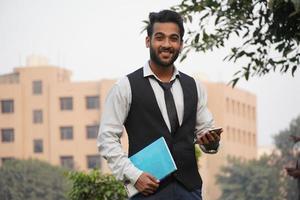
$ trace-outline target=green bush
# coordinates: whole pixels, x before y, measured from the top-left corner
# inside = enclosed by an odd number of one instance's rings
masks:
[[[67,178],[64,176],[65,170],[59,167],[53,166],[48,163],[42,161],[36,160],[13,160],[7,161],[0,167],[0,200],[38,200],[42,199],[45,200],[67,200],[67,195],[66,195],[70,188],[68,182]]]
[[[73,182],[71,190],[68,197],[72,200],[123,200],[127,199],[127,194],[123,185],[122,182],[118,181],[111,175],[105,175],[101,174],[99,170],[93,170],[89,173],[79,172],[73,171],[69,173],[68,178]]]

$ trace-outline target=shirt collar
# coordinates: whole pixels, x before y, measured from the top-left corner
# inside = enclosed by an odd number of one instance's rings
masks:
[[[143,69],[143,70],[144,77],[154,76],[156,79],[161,81],[153,72],[150,67],[149,62],[147,61],[144,66]],[[180,74],[177,68],[174,65],[174,71],[170,81],[174,80],[175,79],[177,78],[175,77],[180,77]]]

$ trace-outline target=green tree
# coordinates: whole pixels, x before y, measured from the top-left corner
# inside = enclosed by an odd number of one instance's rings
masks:
[[[300,0],[197,0],[183,0],[180,4],[171,8],[180,13],[181,13],[187,23],[188,30],[185,42],[186,46],[183,51],[181,60],[185,59],[188,54],[191,50],[200,51],[204,52],[208,50],[213,50],[224,46],[229,47],[228,40],[236,40],[236,37],[240,38],[241,42],[232,48],[225,60],[236,62],[241,59],[247,63],[235,73],[231,83],[233,86],[242,78],[248,79],[252,76],[259,76],[264,75],[272,71],[278,71],[285,73],[291,71],[293,76],[300,62],[300,49],[299,45],[300,39]]]
[[[290,122],[289,128],[280,132],[274,136],[274,139],[276,150],[272,155],[262,157],[258,160],[252,160],[243,162],[236,159],[229,159],[230,164],[222,168],[220,173],[217,177],[218,184],[220,185],[222,192],[221,200],[246,200],[258,199],[262,200],[267,199],[274,199],[272,200],[280,199],[293,200],[297,199],[297,184],[295,180],[287,175],[284,168],[288,165],[295,164],[297,157],[293,151],[294,142],[290,138],[291,135],[300,136],[300,116]]]
[[[278,134],[274,136],[275,144],[275,145],[279,151],[281,156],[277,161],[276,165],[280,168],[283,169],[288,165],[295,165],[297,159],[300,159],[293,151],[294,143],[291,139],[290,137],[291,135],[300,136],[300,116],[299,116],[291,122],[288,128],[284,130],[279,132]],[[288,176],[285,176],[285,181],[284,190],[286,193],[286,198],[284,199],[291,200],[297,199],[297,187],[296,180]]]
[[[68,197],[72,200],[123,200],[127,199],[127,194],[123,185],[120,181],[118,181],[111,175],[105,175],[101,174],[99,170],[93,170],[89,173],[79,172],[74,171],[69,173],[69,179],[73,182],[71,190]]]
[[[48,163],[36,160],[13,160],[9,161],[6,161],[0,169],[0,199],[3,200],[54,200],[62,200],[66,199],[66,194],[68,190],[68,185],[66,177],[64,175],[65,171],[61,168],[52,166]]]
[[[280,189],[282,187],[281,174],[281,169],[275,167],[270,160],[273,158],[265,156],[258,160],[252,160],[245,162],[238,160],[233,158],[229,159],[230,164],[221,170],[222,175],[218,175],[217,178],[218,183],[222,191],[222,195],[219,199],[226,200],[271,200],[279,200],[284,199],[281,194]]]

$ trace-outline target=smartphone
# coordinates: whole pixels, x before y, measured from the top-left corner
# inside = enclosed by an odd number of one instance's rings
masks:
[[[213,133],[213,132],[219,135],[220,137],[220,135],[223,130],[223,128],[221,127],[216,127],[218,128],[213,128],[208,130],[209,133]],[[197,136],[195,136],[193,144],[194,142],[194,145],[197,141]]]
[[[219,135],[219,137],[222,131],[223,131],[222,127],[217,127],[219,128],[214,128],[209,130],[209,133],[215,133]]]

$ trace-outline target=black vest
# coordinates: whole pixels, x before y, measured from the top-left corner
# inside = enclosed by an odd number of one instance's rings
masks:
[[[198,171],[195,155],[195,150],[193,142],[195,128],[197,103],[198,101],[196,84],[193,78],[180,72],[179,80],[183,89],[184,103],[184,110],[183,121],[181,125],[172,136],[163,118],[155,97],[154,92],[148,79],[143,76],[143,68],[141,68],[128,75],[132,94],[132,100],[129,113],[124,124],[128,134],[129,146],[129,157],[162,136],[164,137],[166,141],[177,166],[178,170],[173,173],[171,176],[181,183],[189,190],[199,189],[202,185],[202,181]]]

